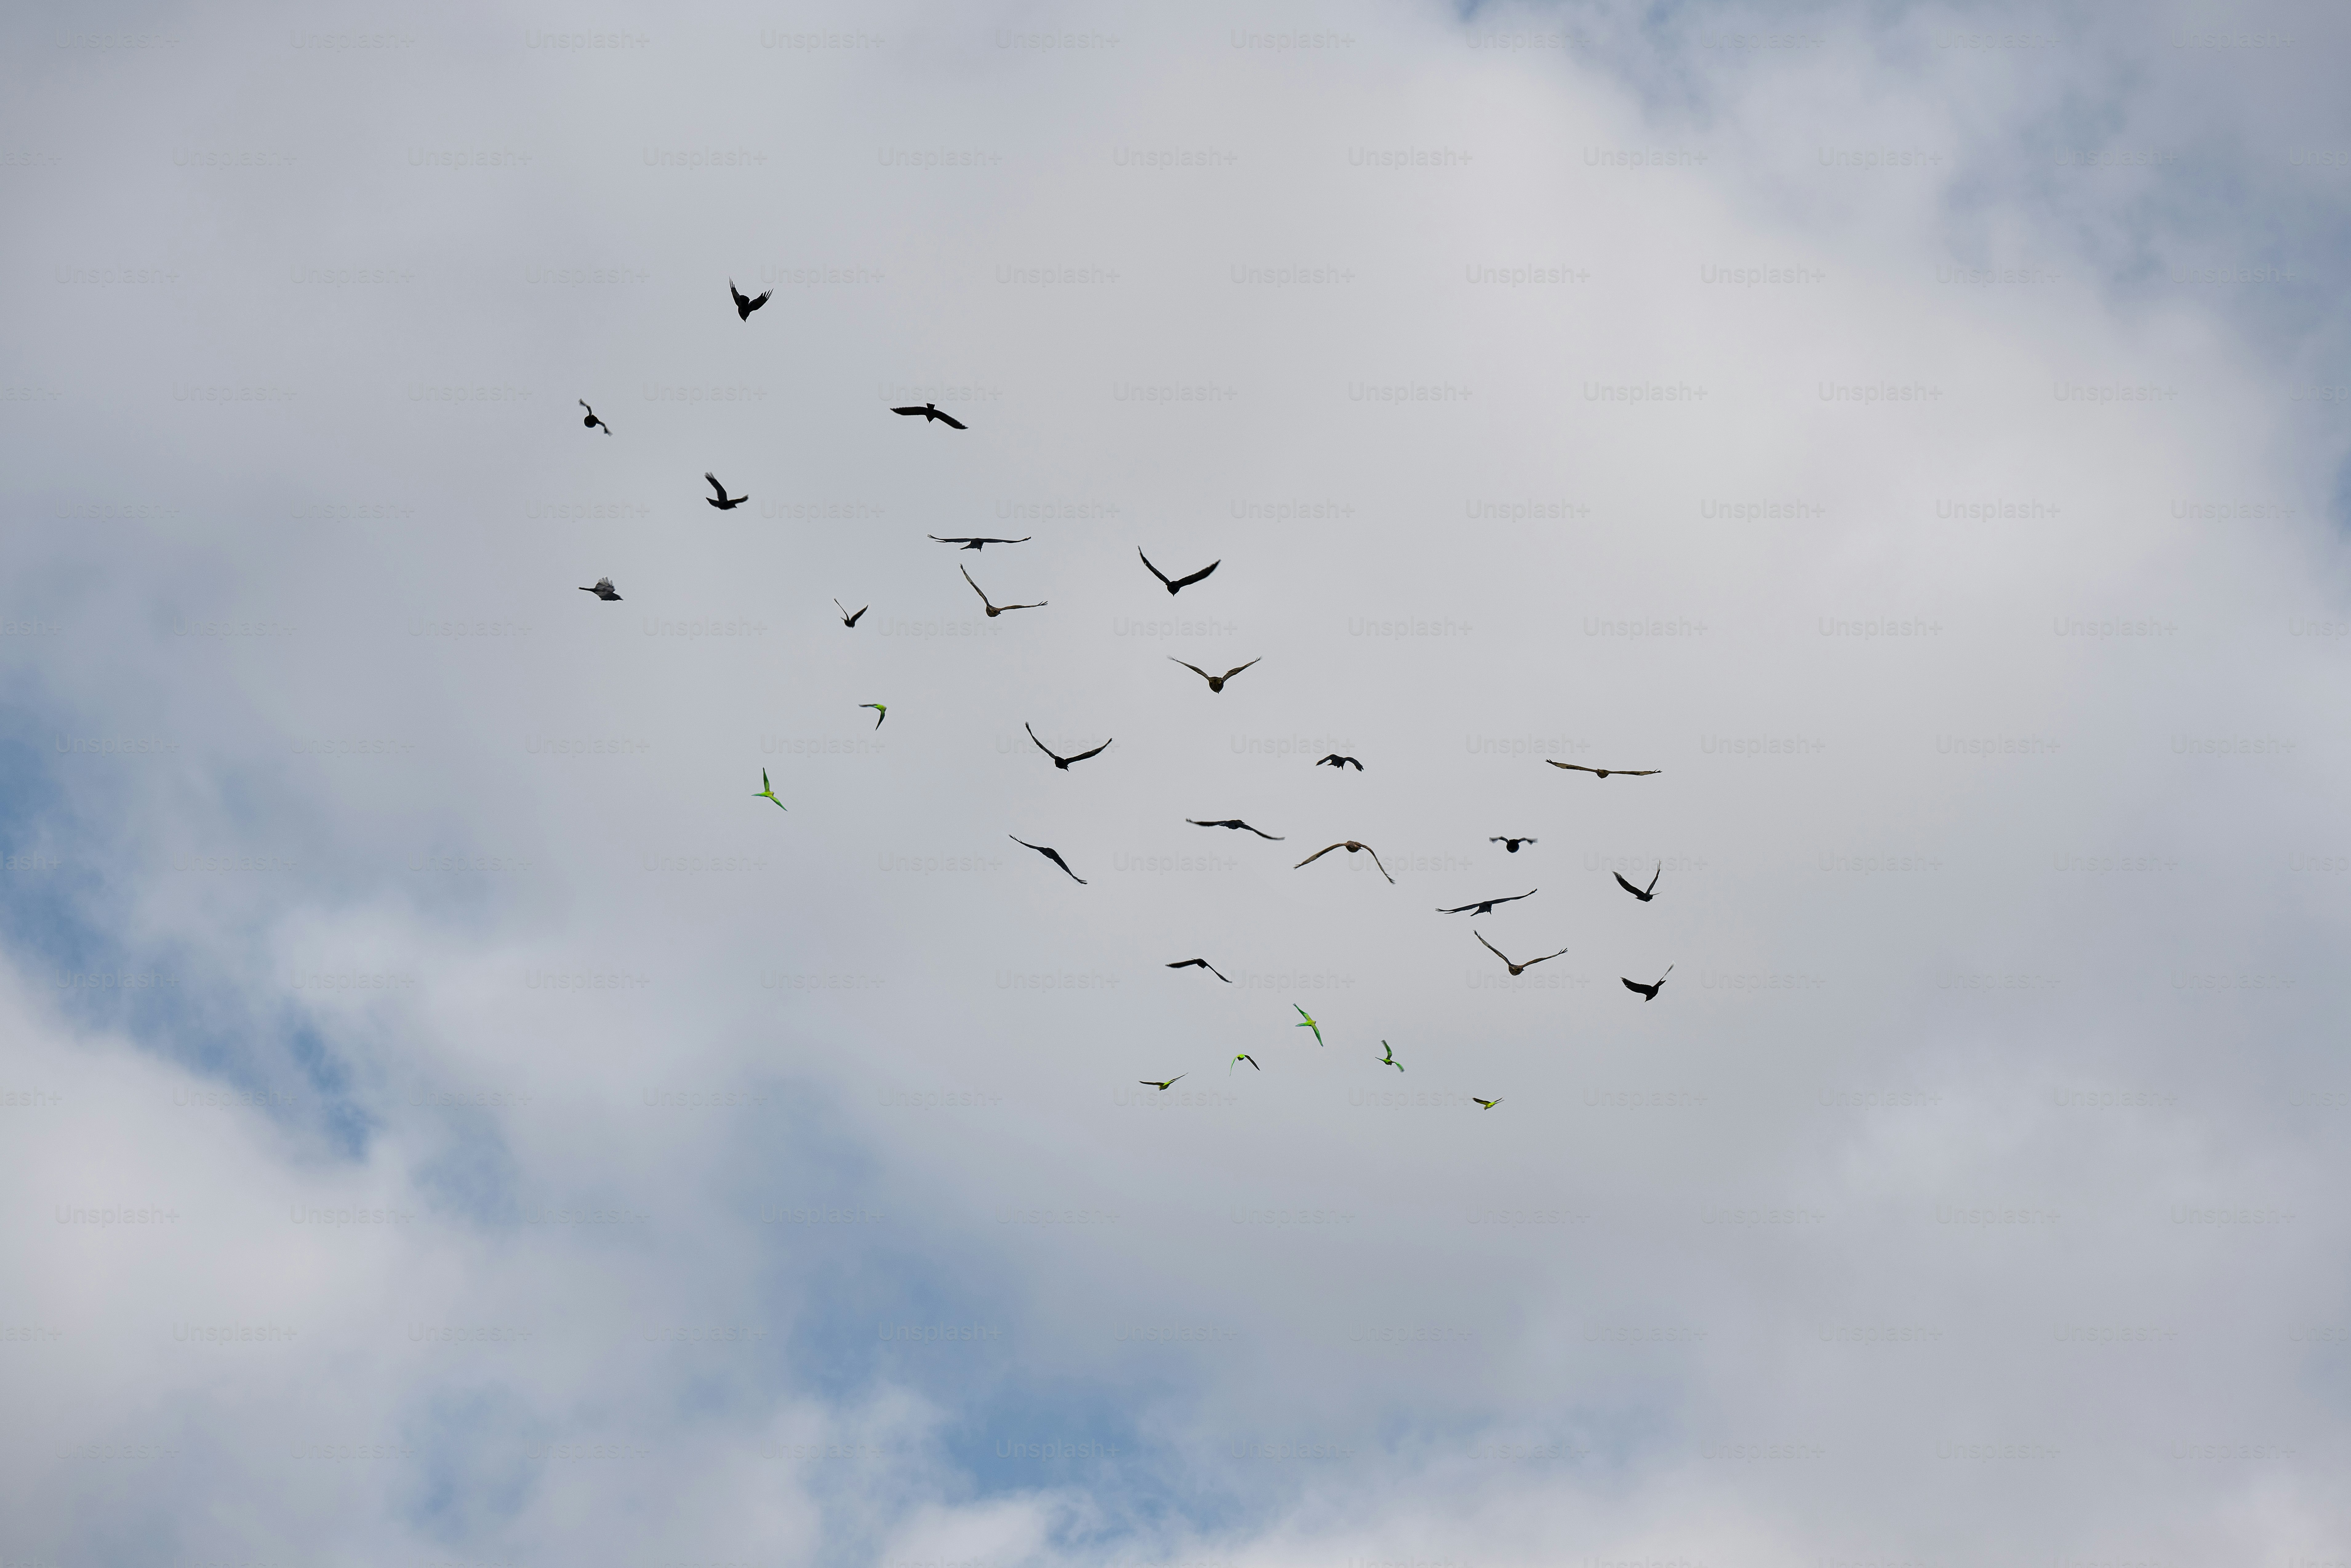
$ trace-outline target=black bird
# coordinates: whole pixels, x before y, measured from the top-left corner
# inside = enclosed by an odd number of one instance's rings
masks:
[[[969,550],[982,550],[986,545],[1019,542],[1028,542],[1034,536],[1025,536],[1017,539],[994,538],[975,538],[971,537],[946,538],[939,536],[927,536],[935,541],[954,544]]]
[[[1489,841],[1504,842],[1507,852],[1517,853],[1520,843],[1531,843],[1537,841],[1532,838],[1509,838],[1494,835]]]
[[[1562,949],[1553,954],[1519,963],[1510,959],[1473,929],[1473,935],[1497,956],[1502,958],[1511,976],[1516,977],[1528,967],[1564,954],[1569,949]]]
[[[1072,763],[1089,758],[1097,755],[1113,742],[1108,740],[1092,750],[1065,758],[1055,753],[1034,736],[1033,730],[1024,722],[1024,729],[1028,730],[1033,742],[1050,758],[1058,769],[1067,771]]]
[[[927,402],[924,405],[895,407],[892,409],[893,413],[902,415],[924,417],[926,422],[936,421],[946,423],[955,429],[961,430],[968,428],[954,417],[937,410],[935,403]]]
[[[1044,855],[1082,885],[1086,883],[1086,879],[1078,878],[1057,851],[1050,847],[1029,844],[1025,841],[1019,841],[1016,835],[1007,835],[1014,841]]]
[[[1384,868],[1374,851],[1370,851],[1369,846],[1355,841],[1345,841],[1326,847],[1303,860],[1294,869],[1301,869],[1333,850],[1344,848],[1350,853],[1360,852],[1371,852],[1375,864],[1381,871],[1384,877],[1393,884],[1393,877],[1384,872]]]
[[[1646,1000],[1652,1000],[1665,983],[1666,976],[1661,976],[1659,981],[1650,985],[1643,985],[1620,977],[1620,980],[1629,990],[1638,993]],[[1670,974],[1672,966],[1669,966],[1667,975]]]
[[[1229,670],[1221,675],[1211,675],[1207,672],[1184,661],[1170,656],[1172,662],[1176,662],[1206,679],[1212,693],[1220,693],[1227,682],[1261,659],[1253,659],[1247,664]]]
[[[844,626],[853,629],[857,621],[871,606],[862,607],[854,613],[849,612],[837,598],[835,601],[841,612]]]
[[[1269,835],[1238,819],[1209,821],[1186,819],[1193,825],[1248,831],[1271,841],[1281,841],[1283,836]]]
[[[1457,913],[1468,912],[1477,915],[1489,914],[1495,904],[1517,901],[1534,894],[1540,889],[1533,889],[1527,894],[1485,900],[1450,909],[1438,909],[1438,913]]]
[[[994,605],[975,581],[969,578],[967,570],[959,568],[967,580],[982,599],[988,618],[994,618],[1007,611],[1026,608],[1045,607],[1046,601],[1026,604]]]
[[[1172,969],[1191,967],[1201,967],[1226,983],[1232,983],[1204,958],[1194,959],[1170,963],[1165,966]]]
[[[1653,891],[1662,869],[1661,861],[1646,888],[1635,887],[1620,873],[1613,873],[1620,886],[1644,903],[1652,901],[1654,894]]]
[[[1343,771],[1346,766],[1352,765],[1359,772],[1363,770],[1363,766],[1359,759],[1333,753],[1317,761],[1316,766],[1330,765]]]
[[[591,588],[582,588],[579,591],[591,592],[601,600],[609,601],[619,601],[622,597],[614,589],[611,580],[608,577],[603,577]]]
[[[609,436],[611,433],[611,427],[598,417],[590,406],[585,403],[584,400],[579,400],[581,407],[588,412],[583,423],[583,428],[600,428]]]
[[[1641,770],[1597,768],[1577,764],[1550,761],[1550,765],[1562,769],[1584,771],[1604,779],[1614,773],[1620,773],[1628,776],[1651,776],[1662,771],[1657,769],[1646,769]]]
[[[713,474],[705,472],[705,478],[716,493],[716,499],[705,498],[708,505],[722,510],[732,509],[749,498],[747,495],[737,496],[730,498],[725,487]]]
[[[1220,566],[1220,560],[1213,562],[1207,567],[1183,578],[1171,580],[1155,566],[1138,548],[1138,554],[1148,570],[1165,586],[1172,597],[1183,588],[1205,579]]]
[[[748,298],[740,292],[729,279],[729,291],[740,319],[747,321],[750,314],[766,304],[772,295],[774,289],[770,288],[755,298]]]
[[[1188,1074],[1179,1074],[1166,1081],[1137,1081],[1140,1085],[1152,1087],[1162,1092],[1168,1090],[1174,1083]]]

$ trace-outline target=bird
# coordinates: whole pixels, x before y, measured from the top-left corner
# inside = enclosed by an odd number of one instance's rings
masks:
[[[581,407],[588,412],[583,423],[583,428],[600,428],[609,436],[611,433],[611,427],[598,417],[590,406],[582,400],[579,400]]]
[[[1207,821],[1186,819],[1186,822],[1196,825],[1248,831],[1261,838],[1273,841],[1281,841],[1286,836],[1269,835],[1238,819]]]
[[[725,487],[713,474],[706,472],[705,478],[716,493],[716,499],[706,498],[706,503],[720,510],[732,509],[749,498],[747,495],[729,497]]]
[[[1577,764],[1547,760],[1552,767],[1563,769],[1584,771],[1604,779],[1614,773],[1619,773],[1628,776],[1650,776],[1662,771],[1658,769],[1645,769],[1641,770],[1597,768]]]
[[[1502,1103],[1501,1099],[1488,1100],[1478,1097],[1472,1096],[1473,1101],[1483,1108],[1489,1110]]]
[[[1141,1085],[1153,1087],[1159,1091],[1164,1092],[1170,1088],[1173,1083],[1187,1074],[1178,1074],[1169,1080],[1164,1081],[1137,1081]]]
[[[854,613],[848,612],[843,605],[836,599],[835,602],[841,612],[844,626],[853,629],[857,621],[871,606],[862,607]]]
[[[773,792],[767,771],[763,767],[762,773],[763,790],[756,793],[754,798],[768,798],[780,808],[789,810]]]
[[[1532,966],[1564,954],[1569,949],[1562,949],[1553,954],[1528,960],[1523,963],[1513,962],[1484,938],[1481,934],[1473,930],[1473,936],[1505,963],[1511,976],[1516,977]]]
[[[1046,601],[1040,601],[1031,604],[1009,604],[1003,606],[995,606],[975,581],[969,578],[967,570],[959,568],[967,580],[982,599],[987,617],[994,618],[1007,611],[1024,608],[1045,607]]]
[[[1226,983],[1232,983],[1228,977],[1225,977],[1204,958],[1196,958],[1189,960],[1172,962],[1165,966],[1172,969],[1191,967],[1201,967]]]
[[[983,550],[986,545],[1020,542],[1028,542],[1034,536],[1024,536],[1019,539],[987,537],[953,537],[927,536],[937,542],[945,542],[956,545],[967,550]]]
[[[1386,1040],[1383,1040],[1384,1054],[1380,1064],[1394,1066],[1400,1073],[1405,1071],[1400,1062],[1396,1061],[1393,1055],[1392,1048]]]
[[[1666,976],[1669,976],[1673,966],[1669,965],[1668,969],[1656,984],[1643,985],[1620,977],[1621,982],[1630,990],[1640,994],[1645,1000],[1653,1000],[1665,983]]]
[[[1302,1007],[1293,1003],[1293,1009],[1301,1013],[1301,1021],[1292,1027],[1306,1027],[1313,1031],[1319,1046],[1324,1043],[1320,1034],[1319,1023],[1309,1015]]]
[[[1049,847],[1031,844],[1018,839],[1016,835],[1007,835],[1014,841],[1044,855],[1082,885],[1086,884],[1086,879],[1078,878],[1057,851]]]
[[[876,727],[877,731],[886,718],[886,705],[880,703],[867,703],[856,705],[862,708],[872,708],[877,711]]]
[[[1316,761],[1315,766],[1330,765],[1342,771],[1348,766],[1352,765],[1359,772],[1363,770],[1363,766],[1359,759],[1334,753]]]
[[[755,298],[747,298],[729,279],[729,291],[740,319],[747,321],[750,314],[766,304],[772,295],[774,289],[770,288]]]
[[[596,585],[591,588],[582,588],[579,591],[590,592],[601,600],[609,601],[619,601],[622,598],[615,590],[610,577],[600,578]]]
[[[892,413],[902,415],[924,417],[927,423],[933,421],[943,423],[955,429],[960,430],[968,428],[954,417],[937,410],[935,403],[927,402],[924,405],[893,407]]]
[[[1207,567],[1183,578],[1172,580],[1158,570],[1138,548],[1138,554],[1146,567],[1166,588],[1171,596],[1176,593],[1183,588],[1205,579],[1217,570],[1221,560],[1213,562]]]
[[[1646,888],[1635,887],[1620,873],[1614,873],[1618,883],[1643,903],[1651,902],[1655,894],[1653,891],[1662,869],[1661,861],[1649,883]]]
[[[1517,901],[1534,894],[1540,889],[1531,889],[1528,894],[1515,895],[1479,901],[1469,904],[1436,911],[1441,913],[1459,913],[1468,912],[1477,915],[1489,914],[1495,904]]]
[[[1113,743],[1114,737],[1091,750],[1065,758],[1054,752],[1035,737],[1033,730],[1024,720],[1024,729],[1028,730],[1032,741],[1051,758],[1057,769],[1067,771],[1072,763],[1094,757]]]
[[[1261,1071],[1261,1067],[1250,1054],[1244,1052],[1234,1055],[1228,1069],[1228,1076],[1240,1061],[1246,1061],[1256,1070]]]
[[[1533,838],[1508,838],[1500,836],[1494,836],[1489,841],[1505,843],[1506,852],[1516,853],[1520,843],[1532,843],[1536,841]]]
[[[1387,873],[1375,851],[1371,851],[1367,845],[1354,841],[1346,841],[1325,847],[1300,862],[1292,869],[1301,869],[1332,850],[1343,848],[1352,854],[1359,851],[1372,853],[1374,862],[1384,878],[1393,885],[1394,878]]]
[[[1253,659],[1247,664],[1229,670],[1222,675],[1210,675],[1207,672],[1179,659],[1170,656],[1172,662],[1176,662],[1206,679],[1212,693],[1220,693],[1227,682],[1260,660]]]

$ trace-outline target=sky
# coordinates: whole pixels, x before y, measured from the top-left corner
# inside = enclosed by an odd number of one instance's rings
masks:
[[[2351,211],[2346,21],[2330,6],[1805,5],[507,6],[111,8],[0,18],[0,1563],[774,1568],[2309,1567],[2351,1561],[2346,1017],[2351,359],[2339,289]],[[968,429],[890,416],[933,401]]]

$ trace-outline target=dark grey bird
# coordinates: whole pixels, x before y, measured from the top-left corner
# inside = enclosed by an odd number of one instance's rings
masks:
[[[773,288],[768,289],[755,298],[746,298],[729,278],[729,291],[740,319],[747,321],[749,315],[765,305],[772,296]]]
[[[619,601],[622,597],[614,589],[611,580],[608,577],[603,577],[591,588],[582,588],[579,591],[590,592],[601,600],[609,601]]]
[[[1031,844],[1018,839],[1016,835],[1008,835],[1016,842],[1020,843],[1046,856],[1073,879],[1082,884],[1086,884],[1086,879],[1078,878],[1057,851],[1049,847]]]
[[[1207,821],[1186,819],[1193,825],[1225,828],[1230,830],[1249,831],[1263,839],[1272,841],[1282,841],[1283,836],[1269,835],[1238,819]]]
[[[967,581],[981,598],[988,618],[994,618],[1008,611],[1026,608],[1045,607],[1046,601],[1025,604],[1009,604],[1003,606],[995,605],[975,581],[969,578],[967,570],[959,568]]]
[[[1332,753],[1319,760],[1314,765],[1318,766],[1330,765],[1342,771],[1348,766],[1352,766],[1359,772],[1363,770],[1363,766],[1358,758]]]
[[[580,399],[580,404],[587,413],[583,423],[583,427],[594,429],[599,427],[609,436],[611,433],[611,426],[597,416],[591,407]]]
[[[1051,758],[1057,769],[1067,771],[1072,763],[1089,758],[1097,755],[1114,740],[1114,737],[1091,750],[1065,758],[1054,752],[1035,737],[1033,729],[1024,722],[1024,727],[1033,742]]]
[[[853,613],[847,612],[845,606],[836,598],[836,606],[840,611],[844,626],[853,629],[858,620],[871,606],[862,607],[857,612]]]
[[[927,423],[933,421],[943,423],[955,429],[961,430],[968,428],[954,417],[937,410],[935,403],[927,402],[924,405],[894,407],[891,412],[901,415],[924,417]]]
[[[1564,954],[1569,949],[1562,949],[1553,954],[1528,960],[1522,963],[1513,961],[1485,939],[1481,934],[1473,931],[1479,941],[1505,963],[1510,975],[1514,977],[1522,973],[1525,968]]]
[[[707,504],[720,510],[732,509],[749,498],[747,495],[729,497],[726,488],[714,474],[705,472],[705,478],[716,493],[716,499],[705,498]]]
[[[1449,909],[1438,909],[1438,913],[1459,913],[1468,912],[1476,915],[1489,914],[1496,904],[1517,901],[1532,895],[1540,889],[1532,889],[1526,894],[1484,900]]]
[[[1536,841],[1532,837],[1516,838],[1510,838],[1499,836],[1494,836],[1489,841],[1505,843],[1506,852],[1516,853],[1520,843],[1532,843]]]
[[[1659,981],[1650,985],[1643,985],[1620,977],[1621,982],[1630,990],[1640,994],[1645,1000],[1653,1000],[1665,983],[1666,976],[1661,976]],[[1672,965],[1665,974],[1669,977]]]
[[[977,537],[955,537],[927,536],[937,542],[945,542],[956,545],[967,550],[982,550],[986,545],[1020,542],[1028,542],[1034,536],[1024,536],[1018,539],[1008,538]]]
[[[1655,888],[1662,869],[1661,861],[1646,887],[1635,887],[1620,873],[1612,873],[1620,885],[1637,899],[1645,903],[1652,901]]]
[[[1207,672],[1179,659],[1170,656],[1172,661],[1183,665],[1206,680],[1212,693],[1220,693],[1228,681],[1262,659],[1253,659],[1247,664],[1229,670],[1221,675],[1210,675]]]
[[[1375,852],[1370,850],[1369,846],[1355,841],[1345,841],[1326,847],[1303,860],[1294,869],[1300,869],[1334,850],[1343,848],[1352,854],[1360,852],[1370,852],[1384,877],[1393,884],[1393,877],[1384,872],[1384,868]]]
[[[1225,977],[1204,958],[1194,959],[1170,963],[1165,966],[1172,969],[1191,967],[1201,967],[1226,983],[1230,984],[1229,978]]]
[[[1597,768],[1577,764],[1547,760],[1550,765],[1562,769],[1584,771],[1604,779],[1615,772],[1627,776],[1650,776],[1659,773],[1660,769],[1645,769],[1641,770]]]
[[[1207,567],[1185,577],[1172,580],[1157,569],[1138,548],[1138,554],[1146,567],[1166,588],[1171,596],[1178,592],[1183,588],[1201,580],[1215,571],[1221,560],[1213,562]]]

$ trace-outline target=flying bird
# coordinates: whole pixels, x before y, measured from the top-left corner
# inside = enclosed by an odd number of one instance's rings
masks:
[[[767,771],[763,767],[762,773],[763,790],[756,793],[754,798],[766,798],[778,805],[779,809],[789,810],[773,792]]]
[[[1342,771],[1348,766],[1352,766],[1360,773],[1364,768],[1359,759],[1333,753],[1317,761],[1314,766],[1330,765]]]
[[[590,592],[601,600],[609,601],[619,601],[622,597],[614,589],[611,580],[608,577],[603,577],[591,588],[582,588],[579,591]]]
[[[1078,878],[1057,851],[1050,847],[1029,844],[1025,841],[1019,841],[1016,835],[1007,835],[1016,841],[1044,855],[1082,885],[1086,883],[1086,879]]]
[[[1164,1092],[1170,1088],[1173,1083],[1187,1074],[1179,1074],[1166,1081],[1137,1081],[1141,1085],[1153,1087],[1159,1091]]]
[[[749,498],[747,495],[729,497],[725,487],[714,474],[706,472],[705,478],[716,493],[716,499],[705,498],[708,505],[722,510],[732,509]]]
[[[1201,967],[1226,983],[1231,983],[1228,977],[1225,977],[1204,958],[1194,959],[1169,963],[1165,966],[1171,969],[1190,967]]]
[[[853,629],[857,621],[871,606],[862,607],[857,612],[853,613],[847,612],[844,606],[836,599],[835,602],[841,612],[844,626]]]
[[[1486,940],[1481,934],[1473,930],[1473,936],[1505,963],[1511,977],[1519,976],[1528,967],[1564,954],[1569,949],[1562,949],[1553,954],[1528,960],[1523,963],[1514,962]]]
[[[1517,853],[1520,843],[1532,843],[1536,841],[1533,838],[1510,838],[1496,836],[1489,839],[1489,841],[1504,842],[1507,852]]]
[[[1661,861],[1646,888],[1635,887],[1620,873],[1614,873],[1620,886],[1644,903],[1652,901],[1654,894],[1653,891],[1662,869]]]
[[[1170,656],[1172,662],[1176,662],[1206,679],[1212,693],[1220,693],[1225,684],[1236,675],[1260,660],[1253,659],[1247,664],[1229,670],[1221,675],[1210,675],[1207,672],[1179,659]]]
[[[1495,904],[1517,901],[1534,894],[1540,889],[1533,889],[1527,894],[1500,897],[1476,902],[1472,904],[1437,911],[1440,913],[1459,913],[1468,912],[1477,915],[1489,914]]]
[[[967,550],[983,550],[986,545],[1021,542],[1028,542],[1034,536],[1024,536],[1018,539],[986,537],[953,537],[927,536],[937,542],[945,542],[956,545]]]
[[[867,703],[856,705],[862,708],[872,708],[877,711],[876,727],[877,731],[886,718],[886,705],[880,703]]]
[[[1033,730],[1024,720],[1024,728],[1029,733],[1031,740],[1051,758],[1057,769],[1067,771],[1072,763],[1094,757],[1113,743],[1114,737],[1091,750],[1065,758],[1054,752],[1035,737]]]
[[[1319,1023],[1309,1015],[1302,1007],[1293,1004],[1293,1009],[1301,1013],[1301,1021],[1292,1027],[1307,1027],[1313,1031],[1319,1046],[1324,1043],[1320,1034]]]
[[[1166,588],[1171,596],[1178,592],[1183,588],[1201,580],[1217,570],[1220,560],[1213,562],[1207,567],[1183,578],[1172,580],[1158,570],[1138,548],[1138,554],[1146,567]]]
[[[1478,1097],[1472,1096],[1473,1101],[1483,1108],[1489,1110],[1502,1103],[1501,1099],[1488,1100]]]
[[[611,427],[598,417],[590,406],[582,400],[579,400],[581,407],[588,412],[583,423],[583,428],[600,428],[609,436],[611,433]]]
[[[1383,1040],[1384,1054],[1380,1064],[1394,1066],[1400,1073],[1405,1071],[1401,1064],[1394,1058],[1392,1049],[1388,1042]]]
[[[768,302],[773,293],[772,287],[755,298],[747,298],[729,279],[729,291],[740,319],[747,321],[750,314]]]
[[[1656,984],[1643,985],[1620,977],[1622,983],[1630,990],[1640,994],[1645,1000],[1653,1000],[1665,983],[1666,977],[1670,975],[1672,965]]]
[[[1261,1067],[1250,1054],[1244,1052],[1236,1054],[1228,1067],[1228,1076],[1240,1061],[1248,1061],[1253,1069],[1261,1071]]]
[[[1238,819],[1207,821],[1186,819],[1186,822],[1196,825],[1248,831],[1261,838],[1273,841],[1281,841],[1285,836],[1269,835]]]
[[[961,430],[968,428],[954,417],[937,410],[935,403],[927,402],[924,405],[894,407],[891,412],[902,415],[924,417],[927,423],[933,421],[943,423],[955,429]]]
[[[1387,873],[1375,851],[1371,851],[1369,846],[1355,841],[1345,841],[1325,847],[1300,862],[1292,869],[1301,869],[1333,850],[1344,848],[1351,854],[1359,852],[1371,852],[1375,864],[1381,870],[1381,874],[1393,884],[1394,879]]]
[[[1662,771],[1658,769],[1646,769],[1641,770],[1597,768],[1577,764],[1547,760],[1550,765],[1562,769],[1584,771],[1604,779],[1614,773],[1620,773],[1628,776],[1650,776]]]
[[[987,617],[994,618],[1007,611],[1026,608],[1045,607],[1046,601],[1040,601],[1031,604],[1011,604],[998,606],[992,603],[975,581],[969,578],[967,570],[959,568],[967,580],[982,599]]]

